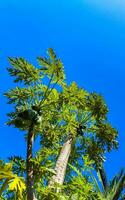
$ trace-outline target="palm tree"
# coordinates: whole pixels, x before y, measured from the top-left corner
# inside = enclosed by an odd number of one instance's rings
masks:
[[[99,188],[99,184],[98,187],[98,193],[101,198],[107,200],[123,200],[125,199],[125,195],[124,191],[125,187],[125,174],[123,169],[121,169],[119,173],[113,177],[113,179],[109,182],[108,182],[105,170],[104,169],[102,165],[101,169],[100,167],[98,171],[99,179],[100,181],[102,186],[102,190],[100,189]]]

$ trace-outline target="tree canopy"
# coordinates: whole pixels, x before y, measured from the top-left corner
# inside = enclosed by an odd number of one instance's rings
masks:
[[[91,173],[94,170],[100,170],[105,160],[106,153],[118,148],[118,143],[117,139],[118,133],[116,129],[111,125],[107,118],[108,108],[102,96],[94,92],[91,93],[80,87],[74,82],[67,84],[63,63],[56,55],[53,49],[49,47],[46,58],[41,56],[37,58],[38,66],[35,66],[31,64],[23,58],[9,58],[10,67],[7,69],[9,73],[14,79],[16,86],[4,94],[8,100],[8,104],[12,104],[13,108],[12,112],[8,113],[8,118],[7,125],[11,125],[21,130],[24,134],[27,144],[27,157],[24,159],[16,155],[12,155],[7,163],[1,162],[1,172],[6,175],[0,175],[0,183],[1,186],[0,193],[2,199],[25,199],[29,200],[42,199],[67,199],[75,200],[79,199],[83,200],[98,199],[106,199],[105,195],[100,195],[95,186],[95,179]],[[65,167],[63,176],[64,180],[61,185],[56,181],[57,171],[60,178],[62,172],[59,172],[57,165],[59,165],[63,168],[61,164],[65,163]],[[33,156],[33,145],[38,135],[40,139],[40,148]],[[49,185],[50,181],[54,184],[51,186]],[[60,188],[61,189],[57,192],[56,188]],[[8,176],[5,174],[8,169]],[[71,151],[67,151],[69,146]],[[117,200],[118,199],[109,198],[112,200]],[[70,139],[69,143],[66,142]],[[66,161],[64,158],[64,152]]]

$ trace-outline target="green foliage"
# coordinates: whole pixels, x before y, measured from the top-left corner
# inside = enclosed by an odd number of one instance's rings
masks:
[[[10,119],[7,123],[9,125],[13,125],[18,128],[22,130],[28,130],[29,127],[32,122],[34,123],[34,128],[36,132],[37,133],[41,131],[42,129],[42,125],[50,120],[49,117],[54,115],[53,114],[53,110],[56,110],[57,103],[59,96],[58,92],[55,88],[55,87],[57,83],[60,85],[64,85],[64,76],[63,65],[59,59],[57,59],[56,55],[52,49],[48,49],[49,58],[45,58],[39,57],[38,59],[40,63],[44,67],[46,60],[45,62],[43,61],[48,59],[49,64],[45,67],[47,67],[46,72],[43,72],[43,68],[37,68],[30,64],[25,60],[22,58],[9,58],[9,59],[11,66],[8,70],[11,76],[15,76],[16,77],[15,82],[19,82],[18,81],[22,82],[26,85],[25,88],[19,87],[14,88],[16,89],[10,89],[7,93],[6,91],[5,95],[8,99],[8,103],[10,104],[14,104],[15,106],[15,111],[8,114],[8,115]],[[48,85],[43,85],[42,81],[46,80],[47,76],[49,78]],[[42,112],[42,116],[41,118],[41,114]]]
[[[3,163],[1,160],[0,163],[0,186],[1,184],[0,193],[0,197],[4,198],[4,194],[6,197],[6,192],[5,194],[3,193],[7,190],[6,189],[9,191],[13,191],[16,195],[18,198],[18,200],[22,200],[23,196],[23,192],[25,191],[26,187],[24,180],[24,178],[20,177],[19,177],[15,174],[12,172],[12,164],[10,163]]]
[[[53,160],[54,162],[57,152],[57,151],[58,150],[44,147],[42,148],[37,152],[35,156],[32,160],[34,172],[35,185],[36,189],[41,181],[42,183],[44,180],[48,181],[49,177],[53,175],[55,173],[53,169],[54,165],[54,164]]]
[[[22,130],[28,130],[31,123],[34,122],[34,130],[35,134],[41,133],[41,142],[46,146],[52,146],[56,143],[58,144],[63,141],[64,141],[66,134],[71,133],[75,139],[78,135],[78,129],[80,125],[85,128],[81,130],[80,134],[83,136],[80,141],[81,145],[88,154],[92,154],[92,157],[96,159],[103,160],[103,155],[106,150],[110,151],[113,148],[117,147],[116,137],[117,139],[117,131],[108,124],[106,120],[108,110],[106,105],[102,97],[94,92],[90,94],[83,89],[78,87],[74,81],[70,86],[65,85],[65,81],[64,68],[62,62],[57,57],[54,51],[50,48],[48,51],[48,57],[38,57],[38,61],[42,68],[36,68],[21,59],[21,61],[17,59],[10,59],[11,67],[8,69],[14,72],[9,74],[17,77],[27,85],[26,81],[27,79],[28,84],[25,88],[17,87],[8,91],[5,95],[9,99],[8,103],[15,104],[15,111],[8,114],[10,120],[6,123],[9,125],[13,125],[18,128]],[[37,79],[33,79],[32,75],[29,77],[34,81],[29,81],[28,75],[29,73],[29,68],[35,75],[34,68],[38,73]],[[49,78],[48,85],[44,85],[43,80],[47,77]],[[63,89],[59,90],[55,88],[56,84],[61,85]],[[93,151],[96,155],[93,157]],[[94,149],[90,152],[89,149]],[[24,75],[28,72],[27,76]],[[28,69],[26,70],[26,66]],[[20,73],[19,68],[21,71]]]
[[[8,103],[11,104],[17,104],[17,106],[24,105],[25,105],[25,101],[29,100],[27,99],[32,100],[32,98],[33,98],[35,94],[33,93],[35,92],[34,89],[34,87],[33,89],[30,85],[29,87],[25,88],[16,87],[15,89],[11,89],[6,93],[5,94],[9,100]]]
[[[12,156],[8,158],[10,159],[9,160],[12,165],[13,174],[14,173],[18,175],[19,176],[23,176],[21,177],[25,176],[26,170],[26,163],[24,159],[22,157],[18,156]]]
[[[90,173],[93,169],[92,164],[93,166],[93,161],[89,159],[89,156],[87,155],[82,158],[84,162],[83,168],[82,166],[80,169],[80,170],[75,167],[74,166],[69,164],[70,168],[74,171],[72,171],[72,175],[70,177],[70,181],[67,183],[65,183],[63,191],[67,195],[67,199],[70,200],[97,200],[95,199],[100,200],[102,199],[99,199],[98,195],[95,191],[94,186],[91,179],[91,173]]]
[[[110,152],[114,148],[115,150],[118,146],[117,141],[117,131],[110,124],[107,119],[108,108],[102,96],[95,93],[90,93],[83,89],[78,87],[78,86],[74,81],[69,85],[66,84],[65,79],[64,67],[62,62],[56,55],[51,47],[47,52],[47,57],[39,57],[37,58],[39,66],[37,68],[22,58],[9,58],[10,66],[8,69],[9,74],[15,78],[14,82],[19,82],[18,86],[5,93],[9,104],[13,104],[14,108],[12,112],[8,113],[8,120],[7,125],[11,125],[24,131],[29,131],[29,129],[33,124],[34,140],[39,134],[40,138],[40,147],[39,151],[35,153],[34,157],[30,160],[33,166],[34,178],[34,187],[37,199],[52,200],[56,199],[65,200],[75,200],[79,199],[84,200],[91,200],[98,199],[102,200],[103,197],[95,191],[94,185],[87,175],[83,175],[83,171],[89,173],[94,167],[99,168],[105,157],[104,156],[106,151]],[[62,192],[60,193],[54,193],[47,185],[48,182],[53,173],[55,173],[53,169],[62,145],[69,133],[73,138],[73,145],[65,180],[66,184],[61,188]],[[8,182],[8,177],[3,177],[2,184],[4,184],[3,179],[5,179],[5,184],[10,190],[14,191],[22,199],[22,193],[25,189],[24,180],[18,176],[25,177],[26,175],[26,161],[19,157],[14,156],[10,158],[11,166],[9,170],[11,171],[13,178]],[[71,176],[74,172],[78,175],[73,177]],[[88,155],[83,158],[82,164],[81,161],[84,155]],[[84,162],[84,168],[80,167]],[[6,167],[10,167],[6,163]]]
[[[91,159],[90,161],[88,156],[86,156],[82,159],[84,159],[84,167],[80,170],[79,170],[75,167],[69,164],[70,168],[72,168],[73,172],[75,172],[75,176],[73,173],[72,175],[69,182],[64,184],[65,185],[61,186],[57,184],[54,185],[53,188],[47,187],[39,186],[37,190],[39,195],[37,196],[38,200],[41,198],[45,200],[67,200],[97,200],[101,200],[96,192],[95,192],[93,183],[91,181],[90,176],[87,175],[86,172],[89,172],[94,169],[92,168],[93,162]],[[53,189],[59,187],[57,188],[61,188],[61,192],[57,193],[55,193]]]
[[[61,85],[64,84],[65,76],[63,68],[64,68],[63,64],[60,59],[58,59],[55,53],[52,48],[49,48],[47,52],[48,54],[48,58],[39,57],[37,58],[39,63],[42,67],[43,68],[40,68],[41,71],[50,78],[52,77],[53,78],[52,82],[54,83],[58,83],[57,82]]]
[[[24,85],[25,83],[26,85],[31,83],[34,82],[38,81],[41,77],[41,76],[38,69],[35,68],[32,64],[28,63],[25,59],[21,58],[9,58],[9,61],[12,67],[7,68],[10,75],[16,77],[14,81],[15,82],[20,82],[24,81]]]
[[[86,103],[87,105],[87,109],[90,110],[92,116],[96,118],[95,119],[98,121],[107,119],[106,118],[106,115],[108,111],[108,109],[105,103],[103,98],[101,98],[103,97],[95,93],[91,93],[88,97]]]
[[[99,176],[99,180],[102,185],[103,190],[100,189],[99,193],[98,191],[98,194],[102,199],[107,200],[107,199],[112,200],[117,200],[122,199],[120,200],[124,199],[123,197],[125,194],[125,174],[123,169],[116,175],[114,177],[110,182],[105,181],[105,179],[107,179],[105,171],[103,167],[101,168],[100,169],[98,175]]]

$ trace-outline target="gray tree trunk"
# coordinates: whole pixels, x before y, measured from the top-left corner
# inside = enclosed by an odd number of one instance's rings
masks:
[[[71,135],[69,135],[65,143],[64,143],[58,158],[57,163],[56,161],[55,172],[56,174],[53,175],[48,185],[50,187],[54,186],[54,184],[56,184],[63,185],[66,171],[67,166],[69,158],[71,151],[72,144],[73,138]],[[61,190],[57,189],[57,193],[58,192]]]

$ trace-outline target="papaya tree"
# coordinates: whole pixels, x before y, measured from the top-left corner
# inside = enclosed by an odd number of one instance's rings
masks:
[[[95,93],[88,93],[85,89],[79,88],[75,82],[74,82],[69,85],[66,84],[63,64],[52,49],[48,49],[48,57],[39,57],[37,58],[39,66],[35,67],[23,58],[8,58],[11,65],[8,69],[10,75],[14,77],[14,82],[18,84],[17,88],[11,89],[5,93],[9,103],[14,105],[14,111],[8,114],[9,119],[7,123],[8,125],[12,125],[22,131],[26,131],[27,147],[26,170],[27,200],[35,200],[36,198],[41,199],[38,196],[39,186],[46,186],[48,181],[49,190],[50,189],[56,186],[56,191],[60,191],[60,186],[63,185],[65,177],[68,180],[67,176],[71,176],[72,170],[68,167],[68,162],[75,166],[80,167],[80,157],[87,154],[96,162],[95,167],[98,168],[100,163],[104,160],[104,154],[106,151],[110,151],[114,148],[117,148],[117,132],[108,122],[107,117],[108,109],[102,97]],[[34,157],[33,155],[33,144],[35,139],[39,134],[41,147]],[[54,170],[51,170],[51,167],[54,167],[54,162],[57,160]],[[59,156],[56,154],[60,151]],[[42,175],[45,179],[41,179]],[[45,176],[49,174],[49,177]]]
[[[27,151],[26,164],[27,196],[27,200],[31,200],[35,199],[34,182],[34,175],[32,159],[33,157],[33,146],[34,140],[41,131],[42,133],[45,127],[49,126],[50,121],[52,121],[54,112],[57,105],[58,96],[58,92],[55,87],[56,85],[60,86],[60,90],[63,85],[65,85],[65,76],[62,63],[60,59],[56,57],[54,51],[50,48],[48,51],[48,58],[40,57],[37,58],[39,65],[38,67],[35,67],[27,61],[21,57],[19,58],[9,58],[10,65],[7,69],[10,75],[14,77],[14,82],[19,85],[14,88],[5,93],[5,95],[8,99],[8,103],[14,105],[14,111],[9,113],[8,114],[9,119],[7,123],[8,125],[12,125],[17,128],[18,128],[22,131],[28,132],[27,133],[26,137],[27,141]]]
[[[117,130],[110,125],[107,119],[108,108],[104,101],[103,97],[95,93],[87,93],[84,89],[80,88],[74,83],[69,86],[65,86],[65,87],[61,95],[62,103],[61,109],[63,109],[62,116],[63,114],[63,120],[66,127],[67,138],[63,145],[56,163],[55,170],[56,174],[53,175],[48,185],[52,187],[56,184],[63,185],[66,173],[66,169],[68,164],[69,156],[71,161],[74,166],[76,162],[79,166],[79,160],[82,155],[89,155],[90,159],[93,159],[95,164],[95,168],[98,169],[100,165],[104,160],[104,155],[106,151],[110,152],[114,148],[115,150],[118,146],[117,140]],[[58,188],[57,191],[61,191]]]

